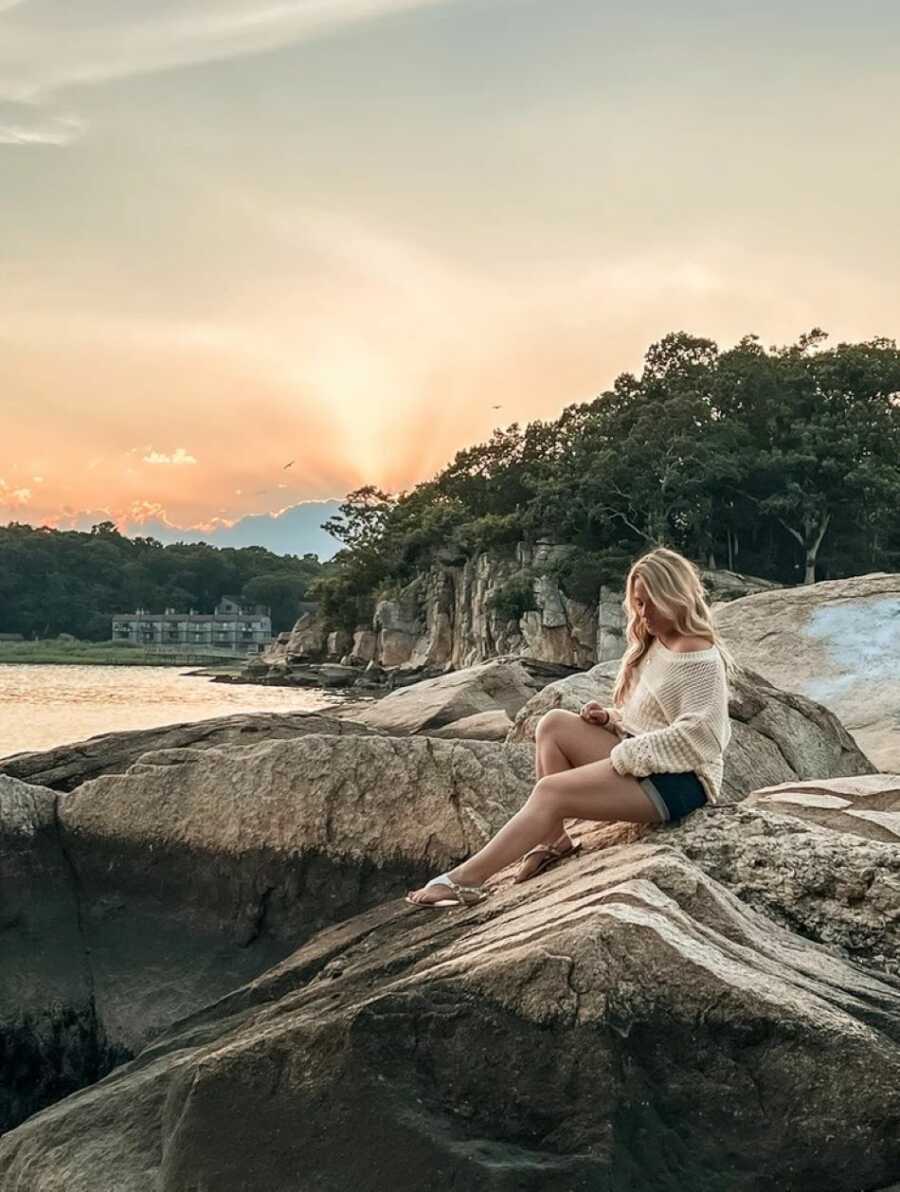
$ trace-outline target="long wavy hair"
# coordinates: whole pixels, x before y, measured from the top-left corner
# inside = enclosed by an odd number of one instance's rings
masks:
[[[634,600],[634,582],[640,577],[647,596],[657,610],[674,623],[674,628],[679,634],[709,638],[721,653],[728,678],[740,668],[735,658],[725,646],[713,622],[699,570],[693,562],[671,548],[659,547],[649,551],[635,561],[628,572],[623,607],[626,614],[626,647],[612,693],[613,704],[617,706],[623,702],[634,678],[636,668],[648,651],[654,639],[637,612]]]

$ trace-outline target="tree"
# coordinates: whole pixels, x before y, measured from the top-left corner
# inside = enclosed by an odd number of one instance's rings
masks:
[[[299,614],[299,603],[306,595],[306,581],[301,577],[276,572],[259,575],[248,581],[241,591],[241,599],[248,604],[260,604],[269,606],[272,623],[273,632],[277,633],[291,628],[296,621]]]
[[[873,503],[888,507],[900,491],[900,411],[895,397],[900,389],[900,355],[893,341],[881,339],[857,345],[842,344],[828,351],[821,349],[827,335],[818,328],[789,347],[773,350],[769,360],[772,384],[755,389],[756,406],[751,413],[753,467],[748,482],[738,490],[761,514],[771,516],[802,548],[803,583],[815,583],[817,555],[833,518],[838,515],[864,523]]]

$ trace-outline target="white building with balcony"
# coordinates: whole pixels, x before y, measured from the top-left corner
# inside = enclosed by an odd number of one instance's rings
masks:
[[[152,613],[140,608],[131,613],[112,614],[112,640],[140,645],[168,647],[174,649],[222,648],[245,653],[260,653],[272,639],[270,608],[262,605],[242,605],[237,597],[223,596],[213,614],[179,613],[167,608],[164,613]]]

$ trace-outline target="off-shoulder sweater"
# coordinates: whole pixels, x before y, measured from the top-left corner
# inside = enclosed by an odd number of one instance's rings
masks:
[[[716,645],[699,651],[673,652],[655,638],[638,666],[623,705],[607,708],[611,726],[622,738],[610,752],[609,759],[617,774],[644,777],[654,773],[695,771],[711,803],[718,802],[723,774],[723,756],[732,734],[728,710],[728,686],[724,660]],[[625,731],[635,735],[625,738]]]

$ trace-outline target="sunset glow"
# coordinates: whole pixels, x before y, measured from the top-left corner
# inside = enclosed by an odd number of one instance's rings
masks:
[[[729,345],[750,331],[780,344],[819,324],[836,341],[898,335],[898,161],[892,150],[900,84],[892,59],[900,18],[888,2],[865,5],[865,18],[835,4],[733,6],[571,3],[504,0],[324,0],[268,5],[252,0],[166,0],[151,7],[86,0],[75,19],[61,0],[0,2],[0,219],[0,520],[83,527],[108,517],[133,533],[145,525],[209,528],[375,483],[391,492],[414,486],[497,425],[548,417],[609,387],[620,370],[638,370],[648,344],[680,328]],[[753,54],[766,45],[766,73]]]

